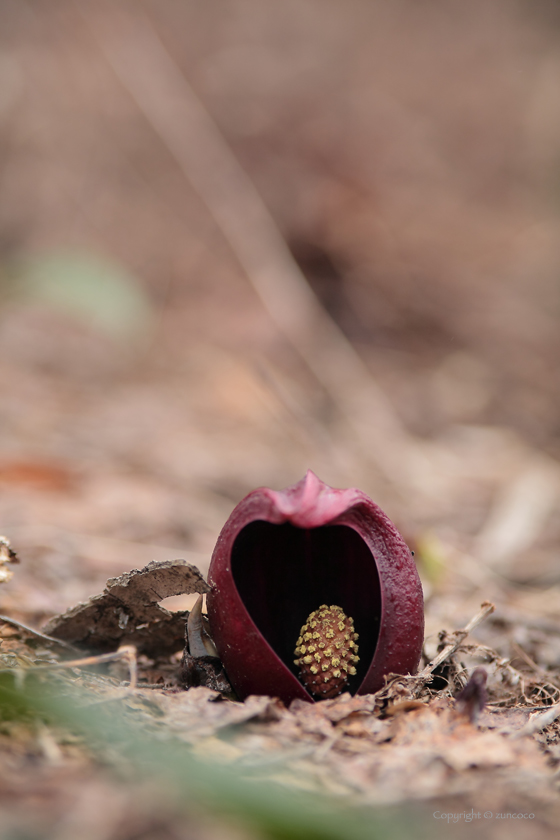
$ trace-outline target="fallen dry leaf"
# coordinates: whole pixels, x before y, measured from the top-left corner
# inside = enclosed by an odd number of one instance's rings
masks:
[[[172,613],[157,603],[172,595],[197,593],[202,594],[208,591],[208,586],[197,568],[183,560],[163,561],[153,561],[141,570],[135,570],[108,581],[104,592],[50,620],[44,628],[47,634],[75,645],[98,651],[114,650],[122,644],[135,645],[139,653],[161,657],[178,651],[184,644],[185,623],[189,614],[185,611]]]

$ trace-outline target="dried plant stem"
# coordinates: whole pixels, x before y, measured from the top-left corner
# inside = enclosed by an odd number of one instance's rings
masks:
[[[541,713],[537,713],[531,716],[529,720],[523,727],[512,734],[512,739],[518,739],[525,736],[530,736],[544,729],[554,722],[560,715],[560,703],[553,706]]]
[[[131,16],[118,9],[97,4],[78,2],[77,8],[89,26],[112,69],[179,166],[186,178],[205,204],[270,316],[338,406],[362,451],[393,484],[395,475],[404,481],[417,465],[418,447],[415,440],[407,433],[389,401],[353,347],[319,302],[296,263],[272,217],[249,177],[235,158],[217,126],[192,89],[146,17],[137,8]]]
[[[522,659],[531,669],[537,673],[542,677],[547,677],[546,669],[538,665],[523,649],[520,645],[515,642],[512,642],[512,647],[516,655]]]
[[[17,620],[4,615],[0,615],[0,621],[22,630],[38,638],[53,644],[55,644],[72,651],[78,650],[74,646],[67,642],[48,635]]]
[[[489,615],[493,613],[495,609],[495,605],[486,601],[482,603],[480,610],[463,629],[454,631],[452,635],[455,636],[455,641],[445,646],[437,655],[417,676],[421,679],[429,677],[435,669],[454,653],[460,646],[471,631],[483,621]]]
[[[16,673],[20,676],[30,672],[60,670],[84,667],[98,665],[120,660],[126,661],[128,665],[130,676],[128,689],[132,690],[136,689],[138,673],[136,648],[130,644],[119,648],[116,652],[91,656],[73,660],[69,660],[58,663],[52,663],[41,665],[34,665],[29,668],[24,669],[20,668],[12,668],[0,669],[0,673],[5,673],[9,672]]]

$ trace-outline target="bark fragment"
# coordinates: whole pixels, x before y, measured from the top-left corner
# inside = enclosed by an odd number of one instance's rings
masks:
[[[199,570],[187,561],[179,560],[153,561],[141,570],[134,570],[118,577],[109,579],[103,593],[93,597],[49,621],[43,630],[50,635],[77,646],[102,652],[112,650],[124,644],[133,644],[141,654],[160,657],[174,653],[183,647],[187,611],[173,613],[160,606],[158,602],[173,595],[198,593],[206,593],[209,589]]]

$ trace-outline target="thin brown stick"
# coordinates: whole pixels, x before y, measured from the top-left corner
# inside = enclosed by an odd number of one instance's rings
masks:
[[[418,474],[420,452],[417,443],[405,429],[388,399],[348,340],[317,299],[295,261],[266,206],[246,173],[235,158],[217,126],[192,89],[146,17],[137,9],[129,15],[114,6],[77,2],[77,8],[87,23],[113,71],[177,163],[186,178],[205,204],[270,316],[338,406],[361,449],[393,484],[396,474],[401,481]]]
[[[553,723],[560,715],[560,702],[544,712],[532,715],[527,723],[520,729],[513,733],[511,737],[515,739],[532,735],[542,730]]]
[[[0,673],[11,673],[26,674],[30,672],[60,670],[75,668],[79,668],[107,663],[123,659],[128,663],[130,676],[128,689],[133,690],[137,685],[137,661],[136,648],[130,644],[119,648],[116,652],[91,656],[73,660],[68,660],[63,662],[35,665],[25,669],[19,668],[8,668],[0,669]]]
[[[4,615],[0,615],[0,621],[15,627],[50,643],[53,643],[70,650],[76,652],[77,648],[67,642],[48,635],[17,620]]]
[[[435,669],[454,653],[458,649],[470,632],[495,610],[495,605],[489,602],[485,601],[481,606],[480,610],[463,629],[454,631],[452,635],[455,636],[455,641],[445,646],[437,655],[422,671],[418,676],[420,678],[425,678],[431,675]]]
[[[515,652],[516,656],[522,659],[530,668],[541,676],[546,677],[546,670],[537,664],[523,649],[518,643],[512,641],[512,647]]]

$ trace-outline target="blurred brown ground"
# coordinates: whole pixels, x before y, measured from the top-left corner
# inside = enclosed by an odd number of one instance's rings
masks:
[[[560,620],[559,514],[560,396],[560,17],[556,3],[475,0],[471,3],[349,0],[95,2],[0,0],[0,292],[0,528],[23,558],[13,581],[4,587],[2,611],[36,623],[101,590],[107,578],[155,559],[184,556],[206,570],[216,536],[236,501],[257,485],[279,488],[297,481],[309,467],[334,486],[360,486],[385,508],[417,550],[428,597],[428,631],[465,624],[482,598],[491,597],[503,608]],[[381,468],[354,436],[338,400],[312,373],[262,304],[216,219],[107,60],[101,32],[122,32],[112,21],[123,11],[125,21],[148,21],[257,189],[320,302],[361,356],[424,464],[412,483]],[[151,304],[151,321],[140,336],[105,332],[37,299],[5,294],[14,266],[31,257],[39,263],[53,253],[99,256],[125,268]],[[559,647],[535,638],[526,643],[535,661],[558,667]]]

